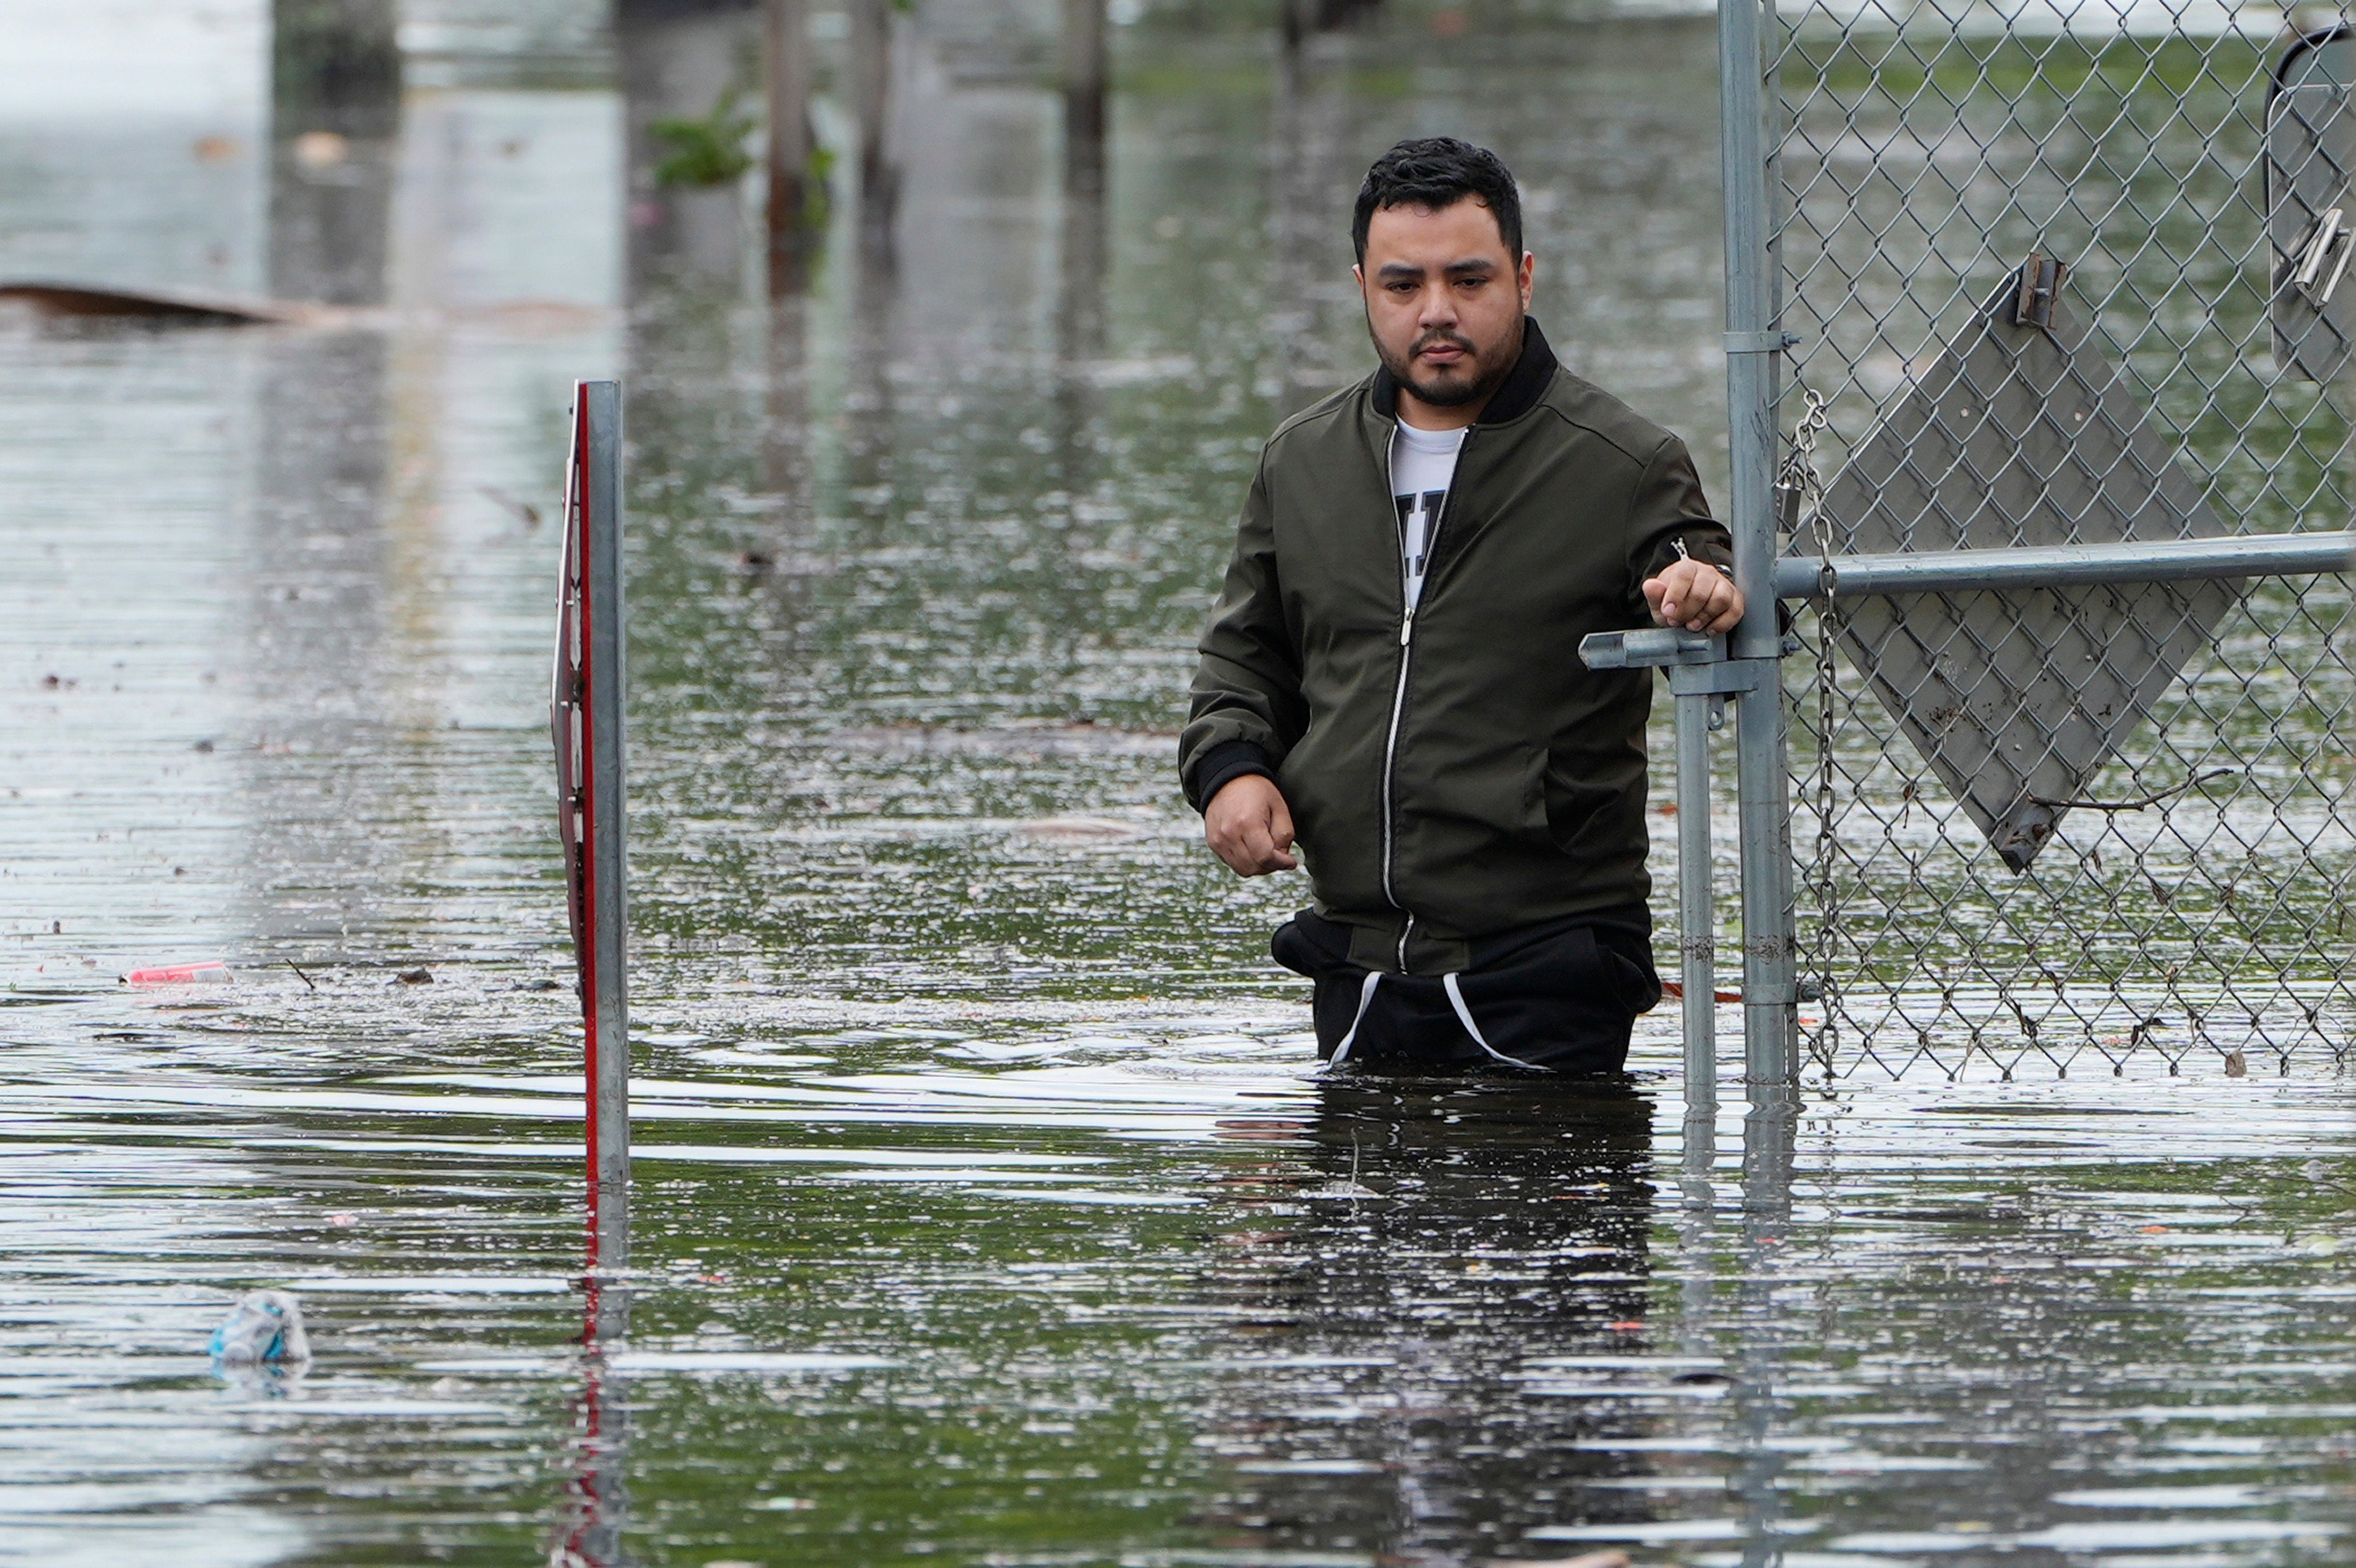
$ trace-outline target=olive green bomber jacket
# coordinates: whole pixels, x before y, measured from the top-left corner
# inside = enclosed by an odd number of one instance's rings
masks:
[[[1466,438],[1431,541],[1419,604],[1408,613],[1388,457],[1396,420],[1397,384],[1382,370],[1284,422],[1268,443],[1243,506],[1236,549],[1204,638],[1179,759],[1187,799],[1199,809],[1226,784],[1248,772],[1273,776],[1285,795],[1320,912],[1353,927],[1352,962],[1391,972],[1430,973],[1467,967],[1469,944],[1524,925],[1576,917],[1647,923],[1645,727],[1652,696],[1650,670],[1588,671],[1576,652],[1585,634],[1650,624],[1640,584],[1686,549],[1697,559],[1730,563],[1729,535],[1709,516],[1694,465],[1679,440],[1558,364],[1535,320],[1526,322],[1523,355]]]

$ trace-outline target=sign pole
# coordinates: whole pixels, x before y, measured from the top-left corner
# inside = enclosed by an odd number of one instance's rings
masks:
[[[625,658],[620,463],[621,399],[617,381],[576,382],[560,594],[560,629],[552,717],[558,758],[560,819],[585,1034],[588,1258],[592,1285],[627,1267],[628,1139],[627,930],[624,735]]]

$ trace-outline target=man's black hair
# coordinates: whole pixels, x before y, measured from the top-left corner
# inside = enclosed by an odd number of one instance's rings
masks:
[[[1406,204],[1441,210],[1470,196],[1482,201],[1493,214],[1506,250],[1517,266],[1524,251],[1519,193],[1513,176],[1494,153],[1454,138],[1442,136],[1400,141],[1376,161],[1368,172],[1356,197],[1352,231],[1356,258],[1363,265],[1372,216],[1377,211]]]

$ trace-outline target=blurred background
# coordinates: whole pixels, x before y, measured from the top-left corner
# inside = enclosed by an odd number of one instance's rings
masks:
[[[4,638],[52,745],[20,757],[22,790],[121,799],[60,873],[92,900],[146,883],[130,922],[169,949],[278,939],[325,958],[385,910],[396,946],[446,912],[406,891],[499,876],[544,874],[533,665],[542,659],[569,384],[618,374],[628,394],[642,917],[654,937],[723,944],[708,875],[668,882],[666,856],[722,857],[756,885],[735,907],[776,943],[834,919],[835,901],[797,898],[744,823],[1137,814],[1159,831],[1180,810],[1168,762],[1195,635],[1259,440],[1281,417],[1368,367],[1345,226],[1364,166],[1399,136],[1448,131],[1495,145],[1524,181],[1540,317],[1567,362],[1691,438],[1711,484],[1724,469],[1712,22],[1572,5],[1073,5],[951,0],[839,10],[792,3],[309,0],[165,4],[14,0],[0,74],[0,286],[29,284],[0,340],[18,525],[5,546],[28,598]],[[1077,775],[932,733],[1005,724],[1094,728]],[[1268,891],[1193,880],[1182,899],[1143,901],[1196,966],[1206,906],[1255,921]],[[989,915],[944,906],[922,932],[1041,918],[1016,901]],[[1211,939],[1217,966],[1266,961],[1251,926]],[[37,859],[56,852],[49,822],[31,813],[12,840]],[[457,802],[535,833],[454,831]]]

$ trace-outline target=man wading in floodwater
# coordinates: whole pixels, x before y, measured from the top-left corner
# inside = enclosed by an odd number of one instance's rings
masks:
[[[1245,498],[1236,550],[1205,636],[1180,757],[1184,787],[1220,859],[1247,878],[1308,864],[1315,902],[1276,932],[1274,956],[1315,981],[1313,1016],[1322,1057],[1393,1072],[1448,1072],[1495,1063],[1571,1071],[1618,1071],[1635,1018],[1661,998],[1651,955],[1644,740],[1652,672],[1586,670],[1576,653],[1583,635],[1655,622],[1719,634],[1737,625],[1744,603],[1726,572],[1730,538],[1710,517],[1691,460],[1679,440],[1558,365],[1528,309],[1533,278],[1514,179],[1494,154],[1449,138],[1403,142],[1375,163],[1356,197],[1357,277],[1380,368],[1279,427]]]

